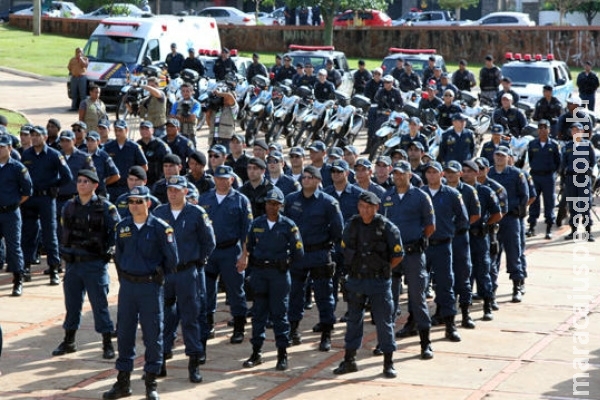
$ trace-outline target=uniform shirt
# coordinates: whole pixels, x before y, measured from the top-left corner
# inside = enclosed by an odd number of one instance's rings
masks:
[[[342,77],[339,71],[333,68],[331,69],[327,69],[327,80],[334,84],[335,88],[337,88],[341,85],[342,81]]]
[[[117,208],[117,211],[122,219],[124,219],[131,216],[128,205],[128,193],[123,193],[113,202]],[[149,199],[151,203],[149,210],[152,211],[157,207],[162,204],[155,196],[151,195],[150,194]]]
[[[599,80],[596,74],[591,70],[589,74],[583,71],[577,76],[577,84],[580,94],[589,95],[594,94],[600,85]]]
[[[237,73],[238,71],[236,66],[234,62],[231,58],[227,58],[224,60],[219,57],[215,62],[213,68],[213,72],[216,80],[219,81],[224,80],[228,73]]]
[[[469,227],[469,220],[465,206],[460,193],[455,189],[443,184],[433,196],[428,185],[421,188],[431,199],[436,217],[436,229],[430,238],[433,240],[443,240],[454,237],[456,231],[460,231]]]
[[[561,172],[565,175],[591,175],[593,166],[596,164],[596,159],[594,149],[590,142],[584,139],[574,149],[574,141],[569,142],[565,145],[561,159]],[[584,185],[584,179],[578,178],[579,185]],[[567,182],[573,182],[572,178],[567,178]],[[583,160],[587,160],[587,168]],[[587,186],[589,186],[591,179],[589,179]]]
[[[499,183],[495,180],[487,177],[486,178],[482,185],[489,187],[494,193],[498,199],[500,208],[503,215],[505,215],[508,211],[508,195],[505,188]]]
[[[19,204],[22,196],[31,196],[33,193],[33,184],[28,170],[21,162],[10,157],[5,164],[0,169],[0,186],[3,190],[0,190],[0,207],[15,206]]]
[[[77,185],[76,181],[79,170],[83,169],[87,169],[95,171],[95,167],[91,156],[81,150],[73,149],[73,153],[68,157],[63,154],[66,160],[71,173],[74,178],[67,183],[63,184],[59,187],[59,196],[68,196],[77,194]]]
[[[426,99],[422,98],[419,103],[419,110],[433,109],[435,110],[442,105],[443,105],[443,102],[439,97],[435,96],[432,98],[428,98]]]
[[[225,165],[227,165],[233,168],[234,173],[238,175],[242,180],[244,182],[248,181],[248,177],[247,170],[248,161],[250,158],[244,151],[238,159],[234,159],[232,154],[228,154],[225,161]]]
[[[489,141],[484,143],[481,151],[480,156],[486,158],[489,162],[490,165],[494,165],[494,153],[500,145],[501,146],[505,146],[509,148],[510,144],[509,142],[502,139],[501,139],[498,145],[495,145],[493,141]]]
[[[497,91],[501,78],[502,74],[500,69],[495,65],[490,68],[484,67],[480,70],[480,78],[479,76],[480,83],[480,87],[482,91]]]
[[[527,125],[527,121],[525,115],[518,109],[514,107],[510,107],[509,109],[499,108],[495,110],[492,117],[494,124],[504,125],[503,126],[507,125],[510,132],[509,133],[517,137],[521,137],[521,130]],[[504,118],[506,118],[506,122],[503,123]]]
[[[106,191],[106,178],[117,175],[120,173],[111,157],[102,149],[98,148],[94,153],[90,153],[97,174],[99,179],[98,190],[97,188],[96,193],[100,194],[105,195]]]
[[[436,108],[439,112],[438,119],[438,123],[442,129],[449,129],[452,125],[452,118],[454,114],[462,113],[461,107],[456,104],[452,103],[450,105],[442,104]]]
[[[326,81],[322,83],[319,80],[315,83],[313,92],[315,100],[322,102],[330,99],[334,99],[335,97],[334,93],[335,89],[334,85],[330,82],[326,80]]]
[[[400,90],[406,92],[419,89],[422,85],[419,75],[413,71],[409,74],[405,72],[398,78]]]
[[[302,75],[298,74],[294,76],[293,82],[292,82],[294,87],[306,86],[312,89],[317,81],[317,78],[313,75],[302,74]]]
[[[529,142],[527,151],[531,174],[534,175],[541,173],[554,173],[560,168],[560,151],[558,143],[556,140],[550,138],[549,137],[543,148],[539,138],[537,138]]]
[[[430,80],[433,79],[434,79],[434,68],[429,67],[431,66],[426,66],[428,67],[425,67],[422,74],[423,78],[423,87],[427,86],[428,85]]]
[[[424,230],[426,226],[432,225],[436,226],[436,218],[430,197],[423,191],[411,185],[401,199],[395,188],[393,187],[386,191],[381,197],[381,201],[380,212],[399,228],[402,240],[404,244],[411,244],[424,237]]]
[[[399,109],[403,106],[403,102],[400,90],[393,87],[389,90],[384,89],[386,88],[379,89],[375,96],[375,101],[377,104],[379,110],[395,110]]]
[[[367,82],[366,87],[365,85],[364,95],[370,99],[372,103],[374,102],[376,93],[377,93],[379,89],[383,88],[383,81],[381,80],[378,82],[373,79],[371,79],[371,80]]]
[[[204,64],[199,58],[193,57],[192,58],[188,57],[187,56],[183,62],[181,70],[188,69],[194,70],[198,73],[200,77],[204,77],[206,70]]]
[[[488,186],[480,184],[477,181],[474,186],[478,196],[481,212],[481,218],[471,225],[471,227],[481,227],[487,225],[487,221],[489,220],[490,216],[501,212],[500,202],[494,191]]]
[[[170,142],[165,136],[165,141],[167,145],[170,149],[171,153],[179,156],[182,161],[183,165],[187,165],[187,159],[195,150],[193,142],[189,139],[181,134],[177,134],[177,136]]]
[[[410,134],[404,134],[400,136],[400,141],[399,148],[404,149],[402,150],[408,151],[410,144],[416,141],[421,143],[423,145],[425,154],[429,152],[428,139],[426,136],[419,132],[413,137],[410,136]]]
[[[73,176],[62,154],[44,144],[42,151],[37,155],[33,146],[23,152],[23,156],[21,160],[23,164],[28,170],[33,184],[34,195],[36,191],[42,191],[68,183],[73,180]]]
[[[454,160],[461,162],[472,158],[475,150],[475,144],[473,132],[471,130],[465,129],[459,134],[452,127],[442,134],[440,142],[438,160],[444,164],[445,164],[449,161]]]
[[[289,218],[279,214],[274,225],[270,228],[266,214],[257,218],[252,222],[247,239],[247,250],[251,257],[260,260],[280,261],[289,259],[294,260],[298,260],[302,258],[304,254],[302,239],[297,225]]]
[[[515,108],[516,107],[520,98],[520,97],[517,92],[511,89],[507,91],[506,91],[502,89],[498,91],[498,92],[495,99],[495,104],[496,102],[497,107],[502,107],[502,105],[501,100],[503,95],[507,93],[511,95],[513,98],[512,104]]]
[[[265,214],[266,211],[265,206],[266,206],[265,199],[267,192],[274,188],[273,184],[263,176],[261,182],[255,187],[248,181],[239,189],[240,193],[241,193],[247,197],[251,204],[253,217],[257,217]]]
[[[209,216],[213,224],[213,228],[217,245],[223,243],[236,239],[243,243],[245,242],[250,224],[253,218],[250,201],[242,194],[232,188],[220,204],[217,200],[216,191],[214,189],[210,191],[200,195],[198,205],[205,209]]]
[[[559,117],[557,124],[557,139],[560,140],[568,141],[572,140],[571,131],[571,125],[576,122],[580,122],[584,126],[584,131],[590,135],[592,134],[592,128],[596,125],[590,121],[592,120],[589,114],[582,110],[580,111],[576,111],[574,117],[573,112],[567,111]]]
[[[404,68],[400,67],[402,68],[395,67],[390,73],[399,83],[401,79],[405,72]]]
[[[560,102],[556,97],[552,96],[550,100],[548,100],[544,97],[536,103],[532,119],[538,121],[541,119],[547,119],[552,124],[556,123],[556,119],[561,115],[562,111],[562,106]]]
[[[379,182],[376,177],[376,176],[373,175],[371,179],[373,183],[380,185],[382,187],[387,190],[388,189],[394,187],[393,179],[390,175],[385,181],[381,182]]]
[[[148,162],[147,181],[147,185],[150,186],[153,184],[163,176],[163,160],[166,154],[171,154],[171,148],[162,140],[158,138],[152,137],[148,143],[146,143],[141,139],[136,142],[141,148]]]
[[[167,182],[166,178],[162,178],[155,182],[153,186],[152,184],[151,191],[152,195],[156,197],[161,204],[163,204],[168,203],[167,186]]]
[[[167,68],[168,74],[173,77],[181,72],[184,62],[184,57],[181,53],[177,53],[176,52],[174,56],[173,53],[169,53],[166,57],[165,63],[167,64]]]
[[[368,70],[364,69],[365,70],[356,70],[354,74],[354,94],[363,94],[365,88],[368,81],[372,79],[372,75]]]
[[[466,70],[462,71],[459,69],[452,74],[452,82],[459,90],[463,90],[470,91],[472,86],[475,86],[476,82],[474,74],[470,71]]]
[[[469,220],[471,216],[477,215],[477,216],[481,217],[481,206],[477,191],[474,187],[465,183],[460,181],[455,189],[458,190],[462,197],[463,202],[465,206],[467,212],[467,216]]]
[[[268,72],[265,66],[261,63],[253,63],[247,68],[246,75],[246,80],[251,83],[252,78],[257,75],[261,75],[268,78]]]
[[[294,75],[296,75],[296,71],[295,70],[292,66],[288,67],[283,66],[278,72],[275,77],[275,82],[282,82],[287,79],[292,80],[293,80]]]
[[[339,207],[343,217],[344,223],[347,223],[352,216],[358,213],[358,204],[359,196],[364,190],[353,184],[348,183],[340,194],[338,194],[334,185],[329,185],[322,190],[337,200],[339,204]]]
[[[507,208],[509,213],[513,213],[518,212],[519,208],[525,207],[529,198],[529,193],[528,184],[522,171],[512,166],[508,166],[501,172],[497,172],[493,166],[488,173],[489,178],[496,181],[505,188],[507,195]]]
[[[178,262],[178,255],[176,242],[173,230],[166,222],[149,214],[144,225],[139,230],[131,217],[126,218],[117,225],[116,232],[115,262],[119,269],[129,274],[139,276],[146,276],[155,274],[158,268],[162,268],[165,273],[175,273]]]
[[[127,186],[127,178],[129,169],[133,166],[136,165],[142,166],[147,165],[147,160],[140,146],[136,143],[128,139],[124,143],[121,148],[116,140],[112,140],[106,143],[103,148],[113,160],[119,171],[120,175],[119,181],[112,185],[116,186]]]
[[[281,174],[275,183],[271,178],[271,183],[282,191],[285,196],[289,194],[297,191],[301,189],[301,184],[290,176],[285,174]]]
[[[186,203],[175,220],[169,204],[164,204],[156,208],[153,213],[156,217],[160,218],[173,228],[176,241],[179,259],[179,263],[184,265],[193,261],[197,261],[204,264],[215,248],[215,239],[212,224],[205,210],[198,206]]]
[[[215,182],[213,176],[205,172],[199,179],[195,179],[191,173],[186,175],[187,180],[195,186],[200,194],[207,192],[215,187]]]

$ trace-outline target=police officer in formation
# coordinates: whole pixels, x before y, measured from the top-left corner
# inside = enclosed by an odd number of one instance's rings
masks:
[[[506,93],[501,96],[501,106],[494,111],[492,118],[494,124],[499,124],[503,126],[507,133],[516,137],[520,137],[522,129],[528,124],[525,116],[522,111],[516,108],[513,103],[513,99],[512,94]]]
[[[492,55],[487,55],[485,58],[485,66],[480,70],[479,79],[480,87],[481,91],[480,96],[481,99],[486,99],[491,106],[494,103],[502,75],[501,69],[494,64]]]
[[[304,254],[302,239],[297,225],[291,219],[279,214],[284,202],[284,194],[277,188],[271,188],[265,196],[265,214],[253,220],[247,238],[246,248],[250,266],[253,270],[250,285],[254,293],[254,302],[252,322],[252,354],[242,365],[246,368],[251,368],[263,363],[262,349],[266,336],[266,329],[267,319],[271,319],[277,350],[277,357],[276,370],[281,371],[288,369],[287,349],[290,338],[290,324],[288,318],[288,312],[291,287],[290,266],[292,262],[301,259]]]
[[[207,162],[206,155],[202,152],[197,150],[190,154],[188,161],[189,171],[186,176],[187,180],[194,185],[200,194],[207,192],[215,186],[215,184],[213,176],[207,173],[205,169]]]
[[[75,340],[76,333],[80,326],[83,302],[86,292],[91,303],[95,324],[95,330],[102,335],[103,359],[113,359],[115,355],[111,337],[114,327],[110,316],[107,297],[109,290],[109,281],[108,262],[111,258],[115,243],[115,229],[120,220],[116,207],[103,197],[98,196],[95,192],[99,184],[99,179],[95,171],[88,169],[79,169],[76,181],[77,195],[62,207],[60,247],[61,257],[66,261],[66,269],[64,277],[64,290],[66,313],[63,325],[65,336],[63,340],[52,353],[54,357],[77,351]]]
[[[499,146],[504,146],[508,147],[510,144],[510,142],[506,140],[504,135],[505,131],[503,126],[498,124],[493,124],[490,129],[491,136],[491,140],[483,143],[481,151],[480,156],[487,159],[490,165],[493,165],[494,161],[494,154]]]
[[[147,160],[148,164],[147,174],[148,176],[148,185],[151,186],[163,176],[162,172],[163,160],[166,155],[171,153],[171,148],[161,139],[153,135],[153,123],[147,120],[141,122],[139,128],[141,138],[136,142],[141,148]]]
[[[150,213],[149,190],[146,186],[136,186],[128,192],[128,203],[131,215],[120,222],[116,228],[115,264],[119,275],[119,287],[117,317],[118,358],[115,365],[118,372],[117,380],[110,390],[103,394],[103,399],[116,399],[132,395],[130,377],[134,366],[136,333],[138,322],[142,329],[145,347],[144,362],[146,399],[158,400],[156,377],[160,372],[163,361],[164,275],[175,272],[178,262],[177,247],[173,230],[168,224]]]
[[[271,190],[274,186],[265,176],[266,164],[261,158],[253,157],[248,160],[247,169],[248,179],[239,190],[242,194],[246,196],[250,202],[252,207],[252,214],[255,218],[264,214],[265,212],[265,200],[267,192]]]
[[[203,379],[198,366],[206,361],[206,344],[208,336],[208,328],[206,320],[206,290],[204,269],[208,259],[215,246],[215,240],[212,224],[205,210],[198,206],[190,204],[186,199],[188,191],[186,177],[175,175],[167,178],[168,204],[161,205],[153,211],[154,215],[169,224],[173,229],[179,257],[179,262],[176,267],[177,272],[166,276],[165,290],[164,356],[160,376],[166,375],[166,359],[172,357],[172,350],[176,335],[177,326],[180,319],[185,347],[185,353],[188,357],[188,376],[191,383],[200,383]]]
[[[378,213],[380,199],[373,193],[366,191],[360,193],[358,204],[358,213],[349,220],[343,232],[343,244],[344,258],[348,275],[346,285],[348,300],[348,317],[345,338],[345,351],[344,360],[333,372],[338,375],[358,371],[355,359],[357,350],[361,347],[363,336],[363,326],[365,306],[368,296],[376,325],[378,341],[384,356],[383,373],[386,378],[395,378],[397,374],[393,362],[393,353],[396,349],[394,334],[393,304],[391,286],[391,270],[397,268],[404,255],[399,229],[389,219]]]
[[[147,177],[146,172],[139,166],[132,166],[129,170],[126,179],[128,191],[117,198],[113,202],[117,208],[117,210],[122,219],[131,216],[128,203],[128,192],[136,186],[147,186]],[[162,203],[154,196],[151,193],[148,197],[151,204],[150,207],[150,212]]]
[[[545,120],[549,121],[551,125],[550,132],[552,137],[556,138],[557,125],[558,119],[562,112],[562,104],[553,94],[553,87],[550,85],[543,85],[543,97],[536,103],[532,119],[535,121]]]
[[[152,185],[151,190],[152,195],[158,199],[160,203],[168,203],[167,187],[167,183],[168,179],[172,176],[180,175],[181,171],[183,167],[181,158],[175,154],[166,154],[162,161],[162,174],[163,178],[160,179]]]
[[[87,153],[90,154],[99,179],[99,184],[96,190],[96,194],[107,198],[107,193],[106,186],[117,182],[120,178],[120,173],[111,157],[100,147],[100,136],[98,132],[94,131],[87,132],[86,141]]]
[[[461,113],[457,113],[452,116],[452,127],[443,133],[440,142],[438,158],[438,161],[445,164],[452,160],[460,162],[473,157],[475,149],[475,144],[474,135],[472,131],[466,128],[466,117]]]
[[[317,82],[315,82],[313,91],[315,100],[322,102],[334,98],[335,86],[331,82],[327,80],[327,71],[324,69],[320,69],[317,74]]]

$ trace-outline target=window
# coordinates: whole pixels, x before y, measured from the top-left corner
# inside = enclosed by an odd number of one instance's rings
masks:
[[[146,50],[146,55],[150,57],[152,61],[160,61],[161,59],[160,55],[159,42],[157,39],[153,39],[148,42],[147,51]]]

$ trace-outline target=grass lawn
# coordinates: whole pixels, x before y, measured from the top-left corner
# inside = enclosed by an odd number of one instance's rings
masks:
[[[29,122],[20,114],[11,112],[3,108],[0,108],[0,114],[6,117],[8,121],[8,129],[10,133],[18,137],[19,135],[20,127]]]

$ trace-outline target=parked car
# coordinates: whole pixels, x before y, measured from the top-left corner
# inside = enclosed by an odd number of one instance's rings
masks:
[[[333,25],[337,27],[366,26],[392,26],[392,20],[386,13],[378,10],[364,10],[360,11],[348,10],[334,17]]]
[[[19,5],[14,5],[13,7],[0,11],[0,21],[3,22],[8,22],[9,20],[9,16],[12,14],[29,8],[32,7],[31,4],[17,4]]]
[[[144,15],[153,15],[145,12],[135,5],[127,3],[116,3],[112,4],[103,6],[92,12],[83,15],[78,18],[83,19],[102,19],[110,17],[125,16],[136,17],[140,17]]]
[[[533,21],[531,21],[528,14],[517,12],[493,12],[475,21],[467,21],[461,24],[463,26],[534,26],[537,24]]]
[[[215,19],[218,25],[244,25],[249,26],[256,25],[256,20],[254,15],[247,14],[233,7],[209,7],[198,12],[197,16],[207,17],[211,17]]]
[[[77,18],[84,14],[82,10],[77,7],[74,3],[70,2],[57,1],[53,1],[51,8],[46,8],[42,7],[42,16],[52,17],[69,18]],[[33,6],[20,11],[13,13],[16,15],[24,15],[33,16]]]
[[[400,18],[393,20],[392,21],[392,26],[405,26],[410,24],[410,23],[418,18],[422,11],[410,11],[403,14]]]
[[[285,25],[285,18],[283,12],[283,8],[275,10],[271,13],[263,12],[258,12],[258,16],[257,25]],[[249,11],[248,15],[256,15]]]
[[[414,26],[448,26],[459,25],[459,23],[453,16],[450,11],[427,11],[419,13],[417,18],[409,23],[409,25]]]
[[[424,70],[428,65],[429,56],[435,56],[435,65],[440,67],[443,72],[447,72],[447,70],[444,59],[441,55],[437,54],[435,49],[413,49],[391,48],[389,50],[389,55],[384,58],[381,66],[384,76],[390,74],[392,70],[396,67],[396,62],[399,57],[405,62],[410,62],[413,67],[413,71],[419,75],[422,79]]]

